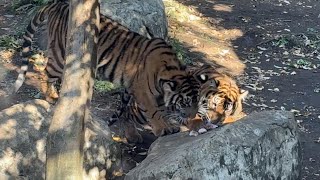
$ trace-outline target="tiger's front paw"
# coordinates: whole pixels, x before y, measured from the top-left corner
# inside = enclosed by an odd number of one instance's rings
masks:
[[[47,96],[46,95],[45,99],[48,103],[53,104],[55,104],[57,102],[58,98]]]
[[[180,131],[180,126],[170,125],[166,125],[168,126],[160,127],[153,127],[152,130],[153,134],[158,137],[167,135],[176,133]]]
[[[180,132],[180,126],[178,125],[169,125],[168,127],[164,128],[164,131],[162,135],[161,136],[169,135],[172,134]]]

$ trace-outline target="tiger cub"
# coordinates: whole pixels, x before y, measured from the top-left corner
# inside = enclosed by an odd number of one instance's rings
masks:
[[[168,134],[178,131],[179,127],[177,123],[173,123],[169,118],[171,114],[177,114],[181,115],[185,108],[192,94],[184,95],[182,86],[187,76],[185,68],[177,58],[176,54],[171,46],[162,39],[157,38],[149,39],[134,32],[101,14],[97,48],[97,76],[105,80],[107,80],[119,86],[124,86],[130,94],[132,94],[143,115],[151,125],[153,133],[157,136]],[[47,19],[48,39],[48,44],[47,63],[41,89],[49,102],[54,102],[58,97],[58,93],[54,87],[54,83],[62,78],[66,55],[66,45],[68,24],[69,6],[68,2],[52,2],[38,11],[31,21],[24,36],[23,50],[22,51],[23,63],[18,77],[15,83],[14,93],[23,85],[29,62],[27,57],[31,55],[31,44],[34,33],[39,25]],[[170,106],[176,107],[173,113]]]
[[[245,115],[242,111],[242,102],[247,95],[249,91],[242,90],[238,87],[235,81],[230,77],[217,71],[216,68],[206,65],[205,65],[194,71],[194,75],[201,85],[199,92],[198,112],[196,118],[188,120],[187,127],[191,130],[190,135],[197,135],[197,131],[204,133],[207,129],[211,129],[216,127],[220,124],[225,124],[233,122],[245,116]]]
[[[245,115],[242,111],[242,101],[247,95],[249,91],[240,90],[234,80],[226,75],[220,73],[213,67],[206,65],[199,68],[189,68],[189,73],[193,77],[193,81],[188,82],[194,85],[193,89],[193,93],[198,92],[196,114],[194,113],[195,108],[190,108],[185,110],[192,112],[192,116],[181,118],[181,116],[176,116],[171,118],[183,125],[187,126],[190,131],[190,135],[195,136],[208,130],[218,127],[217,125],[230,123],[242,118]],[[122,110],[119,114],[115,114],[113,119],[110,122],[109,126],[114,122],[119,119],[124,127],[125,136],[129,142],[142,142],[142,138],[136,129],[136,125],[146,126],[147,122],[141,113],[142,110],[137,106],[133,97],[125,93],[126,100],[122,100],[123,104],[129,104],[129,106],[124,106]],[[191,92],[190,86],[187,86]],[[189,93],[186,89],[185,93]]]
[[[141,126],[145,129],[153,129],[152,124],[150,124],[147,118],[143,114],[144,110],[136,103],[136,99],[126,91],[121,93],[121,107],[118,111],[113,114],[112,118],[110,118],[108,122],[108,126],[110,126],[117,121],[119,121],[125,136],[128,142],[135,143],[139,143],[143,142],[143,138],[137,130],[137,126]],[[197,105],[198,101],[198,96],[200,85],[196,79],[191,75],[182,78],[181,93],[173,96],[171,102],[175,102],[167,107],[169,113],[165,115],[166,119],[167,119],[173,123],[183,124],[188,121],[189,118],[195,117],[198,109]],[[180,112],[178,113],[177,109],[180,109]],[[181,100],[186,99],[185,102]],[[158,109],[161,111],[161,108]]]

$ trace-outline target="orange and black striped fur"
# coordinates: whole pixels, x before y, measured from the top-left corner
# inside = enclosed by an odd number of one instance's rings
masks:
[[[194,71],[194,75],[201,85],[199,92],[198,111],[197,116],[198,118],[193,119],[188,122],[188,126],[193,129],[197,126],[196,124],[208,123],[213,124],[224,124],[232,122],[237,120],[244,116],[244,114],[242,111],[242,103],[243,99],[247,96],[248,92],[240,89],[232,78],[224,74],[218,72],[217,69],[212,67],[208,65],[205,65]]]
[[[189,84],[193,84],[193,87],[188,85],[184,87],[186,92],[198,93],[197,100],[192,100],[198,102],[198,103],[196,108],[186,108],[185,111],[191,111],[191,116],[187,113],[185,114],[190,116],[184,118],[180,117],[173,117],[181,124],[187,126],[190,131],[198,132],[198,130],[202,128],[209,129],[215,124],[223,124],[232,122],[241,118],[245,115],[242,111],[242,102],[248,92],[239,89],[235,81],[230,77],[217,71],[217,69],[208,65],[205,65],[199,68],[191,68],[188,70],[191,77]],[[143,125],[147,124],[141,112],[142,111],[136,104],[133,97],[126,93],[126,95],[122,96],[123,102],[128,102],[124,104],[129,104],[129,107],[122,107],[122,111],[112,117],[112,121],[109,125],[119,118],[125,127],[125,136],[130,141],[143,141],[136,129],[136,125]],[[132,120],[134,121],[127,121]]]
[[[198,96],[200,85],[196,79],[191,75],[185,77],[181,77],[181,89],[180,93],[173,95],[169,101],[171,104],[166,107],[166,111],[171,113],[165,114],[165,119],[166,119],[173,123],[185,124],[189,118],[195,117],[197,110]],[[116,112],[108,122],[110,127],[114,122],[119,120],[123,128],[126,139],[130,142],[142,142],[143,140],[141,136],[137,130],[136,126],[141,126],[148,130],[149,124],[153,130],[152,125],[144,115],[145,110],[140,107],[136,102],[135,97],[127,92],[123,92],[125,93],[121,93],[121,99],[122,105],[118,112]],[[161,111],[164,110],[160,108],[157,110]]]
[[[153,127],[153,133],[157,136],[167,133],[171,133],[178,129],[177,125],[166,119],[167,114],[172,114],[167,108],[172,104],[176,104],[189,100],[187,99],[181,99],[181,101],[174,102],[174,97],[183,93],[181,88],[187,74],[183,65],[179,62],[173,49],[164,40],[155,38],[149,39],[129,30],[116,22],[102,15],[101,15],[98,45],[98,59],[97,72],[99,77],[125,87],[134,98],[143,115]],[[15,92],[21,87],[27,69],[28,61],[27,57],[31,54],[31,44],[34,33],[37,27],[47,19],[48,39],[48,62],[45,70],[47,75],[43,84],[42,88],[48,101],[56,99],[58,95],[52,84],[61,78],[65,61],[65,54],[68,23],[69,6],[67,2],[58,2],[49,4],[40,10],[31,21],[24,36],[24,41],[22,55],[24,57],[21,71],[15,85]]]

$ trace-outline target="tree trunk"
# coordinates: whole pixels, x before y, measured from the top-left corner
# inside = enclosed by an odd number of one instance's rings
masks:
[[[84,127],[89,115],[89,107],[92,95],[94,69],[96,62],[97,41],[99,20],[99,5],[98,0],[70,0],[69,9],[68,36],[66,50],[66,62],[60,95],[49,130],[47,141],[46,180],[59,179],[72,179],[79,180],[83,179],[83,153],[84,131]]]

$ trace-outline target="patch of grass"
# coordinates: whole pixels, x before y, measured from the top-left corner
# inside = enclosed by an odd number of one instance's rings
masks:
[[[312,33],[318,33],[320,32],[316,29],[312,28],[307,28],[307,32]]]
[[[108,81],[96,80],[95,79],[94,88],[94,89],[98,91],[99,92],[109,92],[109,91],[117,89],[119,87],[117,87],[112,83]]]
[[[310,60],[304,59],[298,59],[294,61],[290,64],[289,65],[294,68],[301,69],[309,70],[313,69],[317,69],[318,67],[317,65],[313,64],[312,63]]]
[[[198,15],[198,13],[190,6],[186,6],[174,0],[164,0],[165,10],[166,8],[166,14],[168,18],[168,19],[180,22],[192,21],[197,20],[201,20],[201,19]]]
[[[169,39],[169,43],[171,44],[173,48],[176,53],[178,59],[182,62],[186,64],[191,64],[191,60],[187,55],[186,51],[183,46],[181,42],[177,39],[173,38],[170,37]]]
[[[48,3],[51,0],[15,0],[11,1],[12,6],[15,11],[19,13],[19,12],[23,13],[27,13],[30,17],[30,15],[35,13],[40,7]]]
[[[274,41],[273,42],[273,46],[281,47],[285,47],[289,42],[288,38],[286,36],[282,36],[280,37]]]
[[[21,47],[19,40],[14,36],[6,35],[2,35],[4,36],[0,36],[0,47],[3,47],[11,49],[15,49]]]

